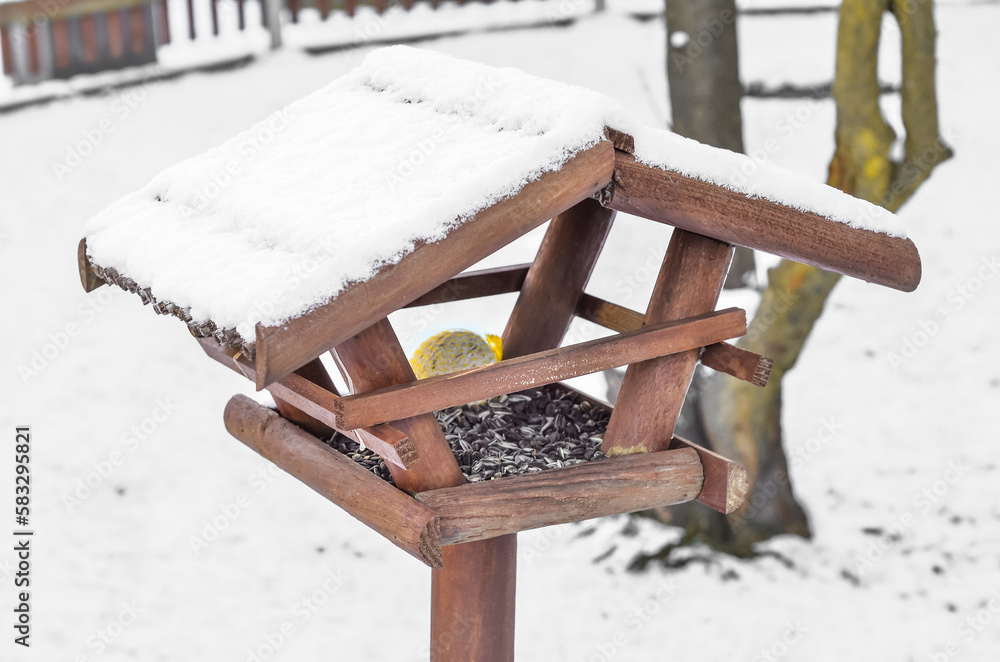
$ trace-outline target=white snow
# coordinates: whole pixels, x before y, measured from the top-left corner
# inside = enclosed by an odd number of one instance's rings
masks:
[[[152,83],[126,116],[116,113],[119,94],[76,98],[0,116],[0,273],[7,313],[0,335],[6,358],[2,375],[0,498],[9,508],[13,494],[13,427],[29,423],[34,431],[32,524],[35,531],[32,649],[0,641],[3,662],[245,661],[288,621],[295,628],[270,661],[425,662],[431,574],[416,561],[233,440],[222,426],[222,409],[233,392],[253,393],[252,383],[207,359],[195,342],[117,288],[82,293],[74,257],[84,220],[178,161],[203,152],[358,64],[348,52],[315,59],[291,52],[265,58],[242,70]],[[707,553],[705,562],[633,576],[624,569],[636,548],[652,551],[677,533],[645,525],[626,538],[619,520],[577,526],[553,527],[519,535],[517,662],[695,660],[751,660],[780,643],[790,620],[809,628],[779,662],[874,660],[983,662],[1000,659],[1000,617],[987,609],[1000,587],[1000,516],[995,412],[1000,393],[996,330],[1000,325],[1000,277],[982,261],[1000,257],[997,90],[983,73],[1000,69],[1000,50],[992,48],[1000,5],[937,8],[939,95],[942,127],[957,156],[940,167],[899,214],[924,259],[923,282],[911,295],[845,278],[837,285],[795,369],[785,377],[783,426],[796,492],[810,510],[815,540],[777,539],[762,548],[784,554],[793,568],[767,556],[747,562]],[[665,123],[664,26],[603,16],[568,28],[478,35],[433,42],[434,50],[595,89],[620,101],[644,123]],[[833,149],[834,108],[829,98],[810,102],[792,136],[784,136],[785,120],[803,100],[744,100],[746,148],[753,153],[774,139],[768,161],[822,181]],[[587,291],[635,309],[644,308],[671,229],[619,213]],[[399,311],[391,320],[408,353],[437,331],[458,327],[501,333],[515,297],[507,296]],[[761,48],[781,49],[764,17],[753,17],[742,31],[745,81],[799,71],[799,60],[764,61]],[[0,625],[12,634],[15,563],[8,518],[0,555]],[[59,179],[51,168],[107,118],[115,127],[72,172]],[[509,245],[482,267],[531,260],[545,228]],[[841,574],[868,553],[881,556],[856,587]],[[577,321],[567,342],[587,341],[605,331]],[[832,41],[798,54],[821,69]],[[118,630],[122,603],[136,601],[139,619]],[[817,16],[800,16],[788,30],[808,34]],[[886,534],[908,512],[915,520],[897,539]],[[392,617],[393,636],[382,636],[373,614]],[[955,483],[943,480],[951,461],[967,469]],[[344,579],[336,591],[322,591],[330,571]],[[214,540],[195,554],[190,538],[208,534]],[[117,451],[124,460],[109,469],[108,458]]]
[[[568,158],[602,139],[605,125],[625,130],[635,135],[637,160],[803,210],[815,211],[850,225],[904,235],[893,214],[827,186],[742,155],[713,148],[637,122],[614,100],[588,89],[535,77],[511,68],[499,69],[421,49],[397,46],[373,51],[356,70],[270,117],[215,149],[169,168],[92,219],[87,227],[88,252],[95,263],[127,275],[161,299],[189,309],[192,319],[234,329],[252,343],[255,323],[276,326],[334,298],[347,284],[367,280],[382,266],[399,262],[419,241],[440,241],[456,224],[515,192],[545,172],[559,169]]]

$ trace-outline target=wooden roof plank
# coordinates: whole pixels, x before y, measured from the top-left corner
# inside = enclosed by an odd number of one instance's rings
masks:
[[[717,185],[640,163],[630,154],[616,149],[614,185],[602,202],[609,208],[640,216],[722,241],[754,249],[907,292],[914,290],[920,281],[921,269],[919,253],[911,240],[834,222],[814,213],[801,211],[761,198],[750,198]]]
[[[615,151],[609,141],[602,142],[571,157],[560,170],[547,172],[512,197],[491,206],[453,229],[445,241],[422,244],[395,264],[385,267],[369,280],[351,285],[330,302],[278,326],[267,327],[257,324],[255,347],[257,386],[259,390],[289,374],[297,368],[433,289],[515,239],[604,188],[611,181]]]

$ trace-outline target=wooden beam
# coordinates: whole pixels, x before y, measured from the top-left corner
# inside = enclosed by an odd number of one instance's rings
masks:
[[[490,269],[467,272],[450,279],[424,295],[405,305],[404,308],[424,306],[515,292],[520,291],[531,264],[521,264]]]
[[[712,369],[748,382],[759,387],[765,387],[769,380],[774,364],[773,359],[765,357],[725,342],[707,346],[703,349],[700,359],[702,364]]]
[[[235,395],[226,406],[224,417],[227,430],[247,446],[334,503],[402,549],[432,568],[441,568],[442,560],[438,524],[433,511],[374,475],[326,444],[267,408],[242,395]]]
[[[322,439],[329,439],[336,433],[336,429],[307,413],[281,397],[281,391],[280,382],[268,388],[281,415],[312,434]],[[315,359],[292,373],[334,395],[338,395],[335,385],[319,359]],[[415,462],[415,457],[410,459]],[[243,362],[249,365],[248,361]]]
[[[638,163],[632,155],[616,150],[614,185],[602,202],[612,209],[644,217],[725,242],[763,251],[789,259],[904,291],[913,291],[921,279],[921,265],[918,252],[912,241],[831,221],[817,214],[801,211],[761,198],[750,198],[727,189],[670,171]]]
[[[432,572],[430,657],[432,662],[513,662],[516,565],[516,535],[446,548],[442,553],[443,567]],[[332,353],[353,392],[358,393],[415,380],[413,372],[389,322],[385,318],[337,346]],[[397,487],[412,492],[463,485],[466,481],[433,415],[423,414],[394,423],[410,436],[424,461],[407,472],[391,469]]]
[[[257,326],[255,347],[257,387],[261,389],[358,333],[534,228],[604,188],[610,182],[614,161],[614,149],[609,141],[602,142],[570,158],[560,170],[548,172],[524,187],[519,193],[480,212],[451,231],[447,241],[422,244],[394,265],[387,266],[369,280],[351,286],[330,302],[306,314],[274,327]]]
[[[741,506],[748,493],[749,480],[744,469],[736,463],[724,457],[675,435],[667,449],[691,448],[698,452],[704,473],[704,484],[696,500],[724,514],[732,513]],[[565,384],[560,384],[560,388],[568,391],[582,401],[588,402],[593,409],[609,411],[613,410],[610,404]]]
[[[460,372],[428,378],[414,383],[400,384],[343,398],[334,403],[338,426],[351,428],[364,426],[455,406],[620,366],[680,352],[694,352],[695,361],[702,346],[747,333],[745,311],[734,308],[648,327],[635,331],[515,358]]]
[[[575,314],[581,318],[619,333],[636,330],[642,327],[644,317],[642,313],[588,294],[583,294],[578,300]]]
[[[384,319],[339,345],[331,352],[352,393],[362,393],[412,382],[416,379],[388,319]],[[406,434],[421,459],[420,463],[405,470],[388,466],[398,487],[410,493],[425,489],[464,484],[466,480],[434,416],[423,412],[416,416],[394,416],[394,426]],[[329,403],[335,413],[340,410],[341,398]],[[352,429],[368,426],[354,426]]]
[[[86,238],[80,240],[78,247],[78,266],[81,283],[84,289],[88,293],[107,283],[93,271],[88,255],[87,257]]]
[[[415,497],[434,511],[439,519],[442,546],[485,539],[546,526],[682,503],[692,500],[702,491],[704,479],[701,459],[695,450],[687,448],[597,460],[562,468],[419,493]]]
[[[705,347],[700,357],[701,363],[707,367],[761,387],[766,386],[773,367],[774,360],[724,342],[720,342]],[[587,294],[580,296],[575,315],[591,322],[620,333],[642,328],[643,317],[641,313]]]
[[[722,456],[680,437],[674,436],[668,449],[692,449],[698,453],[704,472],[704,484],[696,500],[723,514],[729,514],[740,508],[749,493],[749,480],[745,469],[738,464]]]
[[[367,447],[385,459],[389,467],[396,466],[403,470],[413,467],[420,459],[420,455],[406,434],[391,425],[385,424],[356,429],[338,428],[332,408],[340,398],[334,393],[329,391],[299,374],[294,373],[279,382],[273,384],[268,388],[275,399],[284,401],[316,421],[336,430]],[[254,381],[254,365],[242,357],[234,358],[213,338],[196,338],[204,351],[213,359]]]
[[[503,358],[515,358],[559,346],[574,316],[576,302],[586,286],[611,227],[615,212],[604,208],[595,199],[586,199],[552,220],[526,278],[503,335]]]
[[[602,451],[609,455],[637,452],[652,452],[665,449],[670,441],[700,353],[700,348],[641,362],[629,362],[602,444]],[[705,313],[714,309],[731,261],[733,250],[731,245],[682,230],[674,230],[644,318],[645,327]],[[715,338],[713,343],[725,338]]]

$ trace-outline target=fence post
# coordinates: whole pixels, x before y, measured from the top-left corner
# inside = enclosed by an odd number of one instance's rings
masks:
[[[264,21],[271,35],[271,49],[274,50],[281,48],[282,44],[280,17],[283,0],[261,0],[263,11]]]

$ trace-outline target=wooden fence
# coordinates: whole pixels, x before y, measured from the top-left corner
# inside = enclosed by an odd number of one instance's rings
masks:
[[[303,10],[315,10],[323,21],[336,11],[353,17],[360,6],[369,6],[381,15],[390,8],[390,0],[26,0],[0,5],[0,54],[3,62],[2,72],[18,85],[38,83],[49,79],[65,79],[76,75],[132,67],[156,62],[158,47],[171,43],[172,34],[181,39],[202,40],[220,35],[220,4],[226,3],[228,12],[235,10],[237,31],[248,30],[248,21],[260,20],[263,28],[271,30],[271,43],[275,47],[281,44],[280,28],[268,25],[268,16],[281,13],[288,22],[299,23]],[[419,1],[437,9],[442,0],[397,0],[400,9],[409,10]],[[251,13],[246,10],[248,2],[258,2],[261,11]],[[459,5],[469,2],[491,3],[491,0],[458,0]]]

